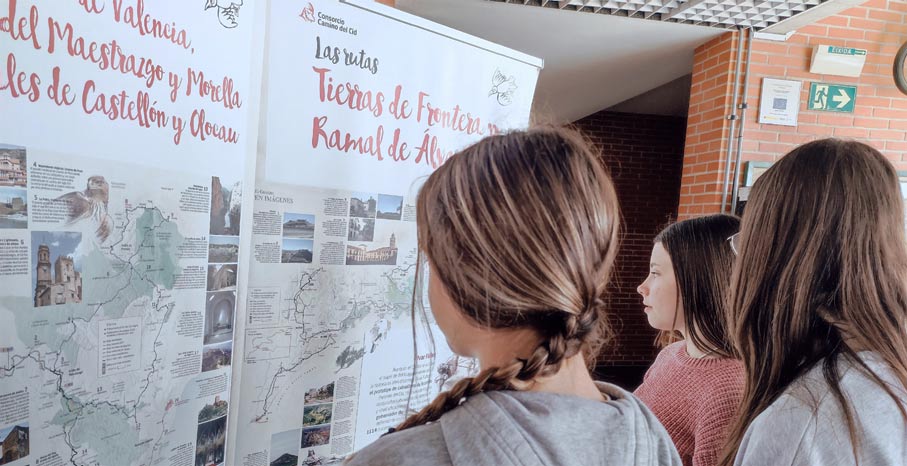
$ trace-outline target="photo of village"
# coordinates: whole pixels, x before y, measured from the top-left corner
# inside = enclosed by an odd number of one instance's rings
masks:
[[[377,209],[377,204],[376,195],[364,193],[353,193],[350,198],[350,217],[369,218],[373,219],[376,217]]]
[[[28,456],[30,448],[29,427],[28,422],[24,422],[0,429],[0,465],[8,464]]]
[[[331,427],[329,423],[328,425],[319,426],[304,428],[303,430],[301,442],[301,448],[306,448],[320,445],[324,445],[330,442]]]
[[[313,253],[314,249],[313,240],[295,239],[284,239],[282,243],[281,260],[282,263],[312,263],[313,259]]]
[[[348,241],[365,242],[370,242],[374,240],[375,220],[371,219],[349,218]]]
[[[238,262],[239,243],[239,237],[235,236],[209,236],[209,243],[208,261],[211,263],[234,263]]]
[[[300,429],[295,429],[274,434],[271,436],[270,457],[270,466],[298,466],[298,461],[299,444],[301,432]]]
[[[396,220],[401,220],[403,205],[403,197],[390,195],[380,194],[378,198],[377,209],[377,219]]]
[[[32,277],[32,283],[34,287],[34,306],[39,307],[75,303],[82,303],[82,275],[81,264],[75,259],[75,252],[81,242],[81,234],[74,232],[54,232],[32,231],[31,235],[33,256]]]
[[[387,246],[375,247],[368,246],[363,244],[359,245],[347,245],[346,265],[396,265],[398,252],[396,244],[396,238],[395,234],[391,234]]]
[[[310,214],[284,213],[283,220],[283,238],[314,239],[315,229],[315,216]]]
[[[308,389],[304,396],[304,404],[333,402],[334,389],[335,383],[332,382],[328,384],[320,387]]]
[[[27,166],[26,147],[0,143],[0,187],[12,187],[27,188]]]

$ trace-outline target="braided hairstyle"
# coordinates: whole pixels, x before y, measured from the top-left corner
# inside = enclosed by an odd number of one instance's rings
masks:
[[[430,176],[420,192],[417,203],[418,244],[459,311],[480,326],[495,329],[532,328],[540,339],[532,354],[502,366],[485,368],[475,377],[463,379],[397,427],[397,431],[435,421],[467,398],[488,390],[527,390],[536,379],[557,373],[565,360],[581,352],[591,364],[605,339],[607,328],[603,297],[616,251],[619,228],[619,210],[614,187],[599,157],[578,133],[562,128],[547,127],[488,137],[455,155]]]

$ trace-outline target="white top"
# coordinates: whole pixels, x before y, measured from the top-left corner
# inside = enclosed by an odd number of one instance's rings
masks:
[[[795,466],[835,466],[856,464],[853,449],[843,410],[825,380],[821,362],[787,388],[782,395],[754,420],[745,433],[735,460],[735,466]],[[839,361],[842,391],[851,404],[858,430],[859,448],[859,464],[867,466],[907,465],[907,423],[894,400],[856,364],[842,357]],[[896,392],[902,406],[907,407],[907,390],[898,382],[892,370],[874,353],[862,352],[857,355]]]

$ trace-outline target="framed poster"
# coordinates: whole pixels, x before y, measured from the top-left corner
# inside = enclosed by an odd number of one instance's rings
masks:
[[[758,121],[761,124],[770,124],[788,126],[797,126],[797,122],[800,103],[800,95],[802,83],[799,81],[764,78],[762,84]]]

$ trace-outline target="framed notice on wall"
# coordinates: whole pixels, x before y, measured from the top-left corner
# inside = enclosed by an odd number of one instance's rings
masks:
[[[800,102],[800,95],[802,83],[798,81],[764,78],[762,84],[761,95],[759,107],[759,123],[789,126],[797,126],[797,121]]]

